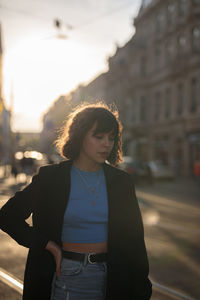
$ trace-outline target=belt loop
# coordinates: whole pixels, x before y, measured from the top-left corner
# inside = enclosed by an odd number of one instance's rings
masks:
[[[84,268],[87,264],[88,262],[88,254],[86,252],[84,259],[83,264]]]

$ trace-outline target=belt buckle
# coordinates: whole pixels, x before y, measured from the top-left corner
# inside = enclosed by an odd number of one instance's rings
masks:
[[[96,254],[94,253],[89,253],[88,256],[88,262],[91,264],[95,264],[97,262],[92,262],[90,257],[92,257],[90,256]]]

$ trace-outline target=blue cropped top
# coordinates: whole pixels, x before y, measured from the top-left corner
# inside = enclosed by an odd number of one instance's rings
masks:
[[[64,217],[62,232],[62,242],[83,243],[92,243],[103,242],[107,241],[108,208],[106,184],[103,170],[102,168],[97,171],[93,172],[87,172],[79,169],[72,165],[71,172],[71,182],[70,193],[68,202]],[[91,187],[94,191],[94,193],[91,192]]]

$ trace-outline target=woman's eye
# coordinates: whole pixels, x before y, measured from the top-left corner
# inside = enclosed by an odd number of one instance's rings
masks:
[[[98,139],[102,139],[102,136],[94,136]]]

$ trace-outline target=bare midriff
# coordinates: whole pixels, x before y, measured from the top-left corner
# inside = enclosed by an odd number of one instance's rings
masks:
[[[76,252],[91,253],[106,253],[107,251],[107,242],[95,243],[77,243],[63,242],[62,245],[62,247],[64,250]]]

